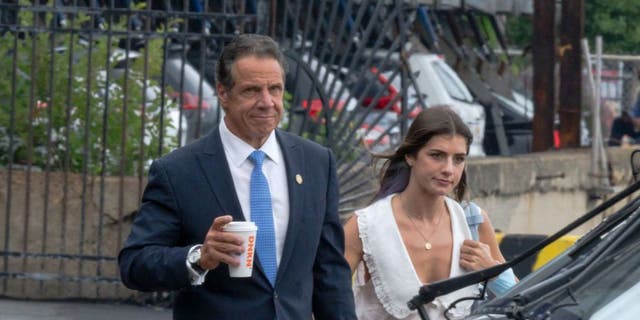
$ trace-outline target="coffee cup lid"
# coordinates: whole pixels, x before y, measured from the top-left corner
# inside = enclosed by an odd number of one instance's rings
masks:
[[[254,222],[250,221],[233,221],[223,226],[223,230],[227,232],[237,232],[256,231],[257,227]]]

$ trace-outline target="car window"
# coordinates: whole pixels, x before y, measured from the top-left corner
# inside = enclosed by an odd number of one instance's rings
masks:
[[[442,82],[445,88],[451,97],[455,99],[472,103],[473,99],[470,93],[451,68],[442,61],[436,60],[431,63],[435,72]]]

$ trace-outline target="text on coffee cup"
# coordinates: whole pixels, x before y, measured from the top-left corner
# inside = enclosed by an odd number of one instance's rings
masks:
[[[254,250],[255,236],[249,236],[248,239],[247,252],[246,267],[251,268],[252,268],[254,252]]]

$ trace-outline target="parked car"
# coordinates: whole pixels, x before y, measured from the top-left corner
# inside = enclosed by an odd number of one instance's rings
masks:
[[[172,110],[169,116],[177,129],[182,130],[179,136],[181,137],[180,145],[185,145],[204,135],[214,128],[223,115],[223,110],[219,107],[217,96],[212,84],[193,66],[182,57],[179,50],[174,50],[169,55],[165,63],[164,75],[166,84],[173,90],[170,95],[174,102],[178,103],[181,108]]]
[[[474,134],[474,140],[470,148],[470,156],[484,156],[483,144],[485,121],[484,108],[476,102],[466,86],[454,71],[437,55],[425,53],[413,53],[408,60],[410,70],[415,76],[415,83],[402,89],[401,79],[398,75],[399,63],[396,57],[385,63],[374,60],[374,66],[342,73],[338,73],[325,65],[319,64],[319,60],[305,54],[301,55],[291,51],[285,53],[289,66],[286,86],[293,96],[290,117],[284,121],[288,130],[298,133],[318,131],[318,116],[322,110],[324,99],[334,112],[348,112],[349,125],[355,128],[354,137],[370,151],[378,153],[390,150],[397,146],[402,137],[401,128],[404,122],[407,127],[425,106],[438,105],[448,105],[458,113]],[[406,94],[407,110],[401,109],[402,94]]]
[[[405,114],[401,107],[401,94],[399,77],[392,71],[381,71],[376,67],[372,67],[365,71],[362,77],[351,77],[348,82],[353,94],[359,97],[360,105],[352,111],[357,113],[362,123],[357,131],[357,135],[362,141],[366,148],[375,153],[381,153],[392,149],[401,142],[402,136],[400,129],[401,121],[406,120],[408,126],[423,108],[417,99],[409,98],[408,107]],[[411,97],[416,97],[415,89],[408,87],[405,94]]]
[[[495,105],[498,109],[498,114],[500,117],[501,125],[496,124],[492,117],[487,117],[487,122],[484,144],[484,148],[487,154],[494,155],[507,155],[523,154],[531,152],[532,138],[532,125],[534,108],[533,107],[533,102],[517,92],[513,91],[511,97],[506,97],[492,91],[495,101]],[[504,128],[506,146],[501,148],[498,142],[498,136],[500,133],[497,128]]]
[[[366,85],[372,82],[373,93],[369,96],[363,96],[361,92],[345,83],[339,73],[333,70],[315,57],[305,53],[300,55],[292,51],[285,51],[288,67],[285,87],[292,93],[290,115],[281,124],[288,130],[298,134],[310,133],[317,134],[325,123],[329,110],[332,115],[332,129],[336,132],[343,132],[342,137],[350,137],[345,144],[363,146],[366,150],[376,153],[385,152],[397,145],[400,141],[400,131],[397,125],[398,119],[397,114],[400,110],[396,102],[393,107],[393,112],[386,112],[382,109],[394,98],[397,91],[391,86],[386,85],[386,80],[382,75],[377,81],[372,74],[367,73],[364,79],[360,79],[359,84]],[[370,111],[364,112],[364,108],[372,104],[376,90],[389,90],[388,95],[384,95]],[[324,111],[325,105],[330,109]]]
[[[162,73],[163,79],[156,79],[157,83],[165,85],[169,89],[164,90],[158,86],[149,86],[146,93],[148,101],[156,100],[160,94],[166,94],[165,117],[171,124],[167,133],[168,137],[179,138],[179,145],[185,145],[204,135],[214,128],[222,117],[222,110],[218,104],[218,100],[213,85],[209,83],[193,65],[182,56],[182,45],[172,45],[169,49]],[[139,51],[132,50],[128,53],[122,49],[117,49],[114,55],[121,61],[115,67],[114,75],[118,78],[122,76],[129,62],[124,57],[130,60],[142,58]],[[173,106],[180,106],[179,108]]]
[[[584,236],[573,246],[538,270],[523,279],[504,296],[483,304],[467,319],[472,320],[499,319],[589,319],[593,320],[616,319],[636,319],[640,313],[640,306],[636,301],[640,294],[640,229],[640,198],[635,198],[625,207],[604,221],[600,225]]]
[[[497,140],[496,131],[497,127],[492,118],[488,116],[484,145],[485,150],[487,154],[506,155],[524,154],[531,152],[531,148],[533,135],[533,122],[534,106],[533,101],[516,91],[511,91],[511,97],[506,97],[497,93],[492,92],[496,105],[499,109],[499,115],[502,122],[501,126],[504,130],[507,150],[501,150]],[[582,118],[580,124],[580,146],[586,146],[590,145],[590,133],[586,120]],[[556,114],[554,121],[554,148],[561,148],[559,132],[560,121]]]
[[[415,83],[409,83],[402,91],[401,78],[398,73],[399,67],[399,61],[395,57],[392,62],[371,68],[369,73],[364,77],[354,77],[349,83],[352,90],[356,95],[366,95],[363,100],[362,107],[370,107],[369,102],[375,99],[376,103],[369,112],[386,112],[390,114],[380,118],[398,118],[394,121],[387,119],[386,123],[394,123],[398,128],[390,130],[394,135],[396,131],[398,138],[394,139],[399,142],[399,120],[405,120],[408,126],[423,108],[436,105],[447,105],[457,112],[473,133],[474,139],[469,152],[470,156],[485,156],[483,145],[485,126],[485,112],[483,106],[477,103],[466,86],[452,68],[438,55],[421,52],[410,54],[407,61],[409,68],[409,72],[415,76]],[[407,95],[406,99],[408,105],[406,114],[402,113],[400,106],[400,96],[403,92]],[[378,85],[369,85],[370,79],[377,77]],[[387,107],[392,101],[393,105]]]
[[[301,54],[292,50],[285,50],[284,54],[288,68],[285,81],[285,87],[290,95],[290,115],[280,124],[286,129],[298,133],[310,129],[309,119],[315,123],[325,116],[323,110],[325,103],[332,111],[339,112],[345,109],[352,109],[355,103],[348,91],[343,90],[344,85],[338,76],[317,58],[306,53]]]

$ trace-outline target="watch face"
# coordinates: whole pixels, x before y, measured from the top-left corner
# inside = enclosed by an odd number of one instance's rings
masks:
[[[190,253],[188,258],[189,262],[193,264],[197,263],[200,258],[200,251],[198,248]]]

